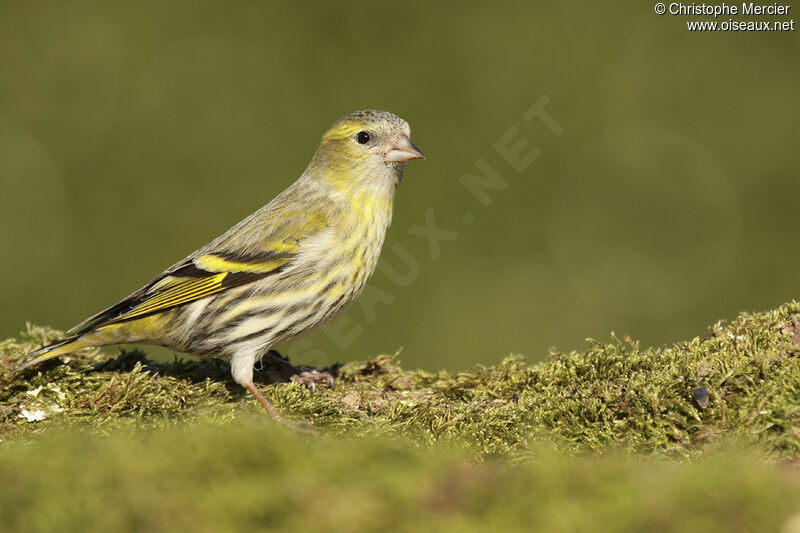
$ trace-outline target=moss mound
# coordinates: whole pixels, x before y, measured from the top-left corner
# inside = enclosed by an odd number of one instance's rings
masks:
[[[257,373],[262,391],[286,416],[307,422],[301,432],[277,425],[265,416],[256,401],[230,379],[227,364],[218,360],[151,362],[139,350],[113,355],[88,349],[19,374],[4,371],[0,376],[0,510],[5,530],[43,531],[80,529],[238,531],[248,527],[312,528],[321,530],[408,529],[537,529],[580,532],[605,523],[608,530],[800,531],[800,478],[792,466],[800,456],[800,304],[793,302],[770,312],[741,315],[729,324],[717,323],[702,337],[668,347],[643,349],[628,337],[603,344],[591,340],[585,353],[551,353],[547,361],[530,366],[517,355],[498,364],[457,373],[403,370],[395,357],[383,356],[334,368],[338,387],[312,393],[299,385],[280,381],[266,368]],[[0,342],[0,365],[9,369],[24,359],[26,353],[59,335],[53,330],[31,326],[25,336]]]
[[[800,448],[800,304],[793,302],[771,312],[742,315],[729,324],[717,323],[703,337],[669,347],[641,349],[633,340],[613,338],[607,345],[592,341],[585,353],[552,353],[547,361],[529,366],[520,356],[508,357],[495,367],[477,367],[458,374],[403,370],[394,358],[386,356],[336,367],[337,390],[320,389],[314,394],[297,384],[276,382],[268,368],[257,373],[263,391],[288,416],[304,419],[329,434],[405,436],[423,443],[467,443],[477,456],[524,454],[531,444],[542,440],[569,451],[615,448],[690,457],[704,453],[724,436],[759,445],[765,451],[795,457]],[[215,359],[161,363],[148,361],[139,350],[114,356],[90,349],[19,374],[4,372],[0,378],[0,433],[8,437],[76,425],[102,432],[115,425],[160,426],[202,420],[228,421],[261,409],[229,376],[227,364]],[[59,332],[31,326],[23,339],[0,342],[0,364],[10,369],[24,358],[25,353],[57,336]]]

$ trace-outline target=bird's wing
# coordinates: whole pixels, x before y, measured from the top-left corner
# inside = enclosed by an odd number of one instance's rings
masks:
[[[144,287],[116,304],[73,327],[68,333],[80,335],[98,327],[139,318],[160,312],[276,274],[286,269],[297,258],[302,242],[328,228],[327,218],[323,216],[305,216],[300,212],[287,212],[279,208],[277,213],[266,211],[258,212],[230,230],[207,246],[167,269]],[[232,251],[238,244],[241,251]]]

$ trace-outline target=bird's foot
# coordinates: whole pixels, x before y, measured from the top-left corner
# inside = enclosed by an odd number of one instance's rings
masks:
[[[333,376],[327,372],[322,372],[312,369],[293,374],[290,378],[292,382],[301,384],[313,392],[316,392],[317,384],[327,384],[332,389],[336,388]]]
[[[332,389],[336,388],[333,376],[327,372],[321,372],[312,368],[295,366],[290,363],[275,350],[271,350],[264,356],[268,361],[279,370],[284,377],[288,378],[292,381],[303,385],[313,392],[316,392],[317,385],[325,384]]]

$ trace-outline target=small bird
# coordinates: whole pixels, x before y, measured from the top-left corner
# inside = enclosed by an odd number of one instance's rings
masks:
[[[187,258],[174,264],[130,296],[70,329],[65,337],[35,351],[19,370],[85,347],[127,343],[157,344],[184,353],[230,357],[232,378],[254,395],[270,415],[279,416],[277,411],[253,383],[254,364],[265,356],[277,363],[288,366],[287,362],[273,355],[270,348],[320,326],[337,316],[359,295],[375,269],[392,215],[394,195],[409,160],[425,157],[411,141],[409,123],[392,113],[375,110],[360,110],[342,117],[325,132],[311,161],[299,179],[269,203]],[[315,371],[300,377],[311,381],[333,378]]]

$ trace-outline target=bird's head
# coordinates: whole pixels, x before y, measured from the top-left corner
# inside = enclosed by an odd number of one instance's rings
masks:
[[[309,169],[310,173],[336,185],[345,186],[356,186],[378,181],[389,181],[393,184],[399,183],[408,160],[424,158],[422,153],[410,140],[410,127],[406,121],[389,112],[374,110],[362,110],[348,114],[337,121],[323,135],[316,153]]]

